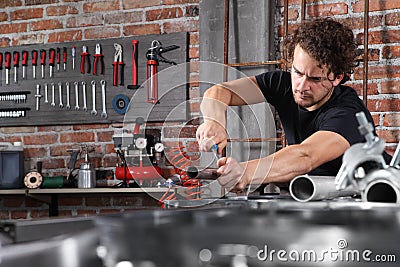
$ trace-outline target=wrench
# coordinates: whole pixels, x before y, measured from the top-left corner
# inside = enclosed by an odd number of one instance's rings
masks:
[[[92,86],[92,109],[91,114],[92,116],[96,116],[97,115],[96,106],[96,83],[93,79],[91,82]]]
[[[44,85],[45,94],[44,98],[45,96],[45,101],[43,102],[47,103],[49,102],[48,99],[48,85],[46,82]]]
[[[101,83],[102,91],[102,110],[101,117],[103,118],[107,118],[106,105],[106,82],[105,80],[101,80],[100,83]]]
[[[52,91],[52,99],[51,106],[54,107],[55,107],[55,84],[53,83],[51,83]]]
[[[83,92],[83,109],[86,113],[88,111],[87,107],[86,96],[86,82],[84,81],[82,82]]]
[[[59,91],[59,100],[60,104],[59,102],[59,107],[62,108],[64,107],[63,103],[62,90],[62,83],[60,82],[58,83]]]
[[[67,98],[66,102],[67,100],[66,109],[69,110],[70,110],[71,106],[70,105],[70,83],[68,82],[66,82]]]
[[[74,82],[75,90],[75,110],[79,110],[80,109],[79,104],[79,90],[78,92],[79,87],[79,83],[76,81]]]

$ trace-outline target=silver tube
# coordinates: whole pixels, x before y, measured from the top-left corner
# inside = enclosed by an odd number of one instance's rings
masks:
[[[374,202],[395,203],[400,203],[400,170],[393,168],[388,168],[386,169],[377,170],[371,173],[365,178],[366,182],[366,186],[362,193],[362,201]]]
[[[317,200],[324,200],[333,199],[339,197],[347,197],[357,195],[357,191],[351,188],[348,188],[340,191],[336,190],[335,180],[335,176],[316,176],[302,175],[296,177],[290,182],[289,189],[291,196],[297,201],[301,202],[305,202]]]

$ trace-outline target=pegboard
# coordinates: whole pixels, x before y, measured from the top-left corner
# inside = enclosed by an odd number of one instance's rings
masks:
[[[117,94],[130,101],[134,94],[140,107],[129,105],[129,114],[135,116],[146,116],[147,121],[160,121],[171,120],[182,121],[187,119],[187,105],[179,105],[188,99],[188,89],[186,84],[172,90],[162,96],[156,104],[147,102],[146,83],[146,53],[154,39],[160,41],[163,47],[175,45],[180,47],[162,55],[166,58],[175,62],[180,66],[188,60],[188,33],[171,33],[173,34],[154,35],[73,42],[57,43],[1,48],[0,51],[3,55],[0,92],[0,126],[25,126],[104,123],[123,122],[125,117],[124,110],[114,110]],[[119,79],[117,86],[113,86],[113,66],[115,50],[114,43],[120,44],[123,49],[123,60],[124,64],[123,79]],[[137,84],[142,86],[137,89],[128,89],[127,85],[132,85],[132,61],[133,49],[132,40],[138,40],[137,79]],[[97,66],[97,74],[93,75],[94,67],[94,57],[96,44],[100,44],[104,63],[104,73],[100,74],[100,61]],[[49,53],[51,49],[55,49],[57,58],[57,48],[60,48],[60,62],[59,71],[56,60],[53,70],[53,77],[50,79]],[[85,73],[81,73],[81,55],[83,46],[87,46],[90,62],[90,73],[86,64]],[[6,84],[5,52],[11,53],[11,68],[9,72],[9,84]],[[103,110],[101,81],[105,81],[106,88],[105,99],[107,118],[100,116]],[[17,70],[17,83],[14,82],[14,68],[13,55],[14,51],[19,52],[19,64]],[[38,50],[38,56],[36,70],[36,79],[33,78],[32,50]],[[28,61],[25,74],[27,78],[23,79],[22,54],[23,50],[28,52]],[[96,84],[95,100],[97,115],[92,114],[93,106],[92,81]],[[44,77],[42,79],[41,50],[46,51],[46,63],[44,67]],[[172,66],[166,63],[160,62],[157,69],[160,72]],[[85,92],[87,111],[83,110],[84,103],[83,98],[84,93],[82,82],[87,83]],[[168,116],[169,112],[178,106],[181,110],[175,116]],[[65,46],[67,57],[65,72],[63,64],[63,50]],[[75,82],[78,82],[78,101],[79,109],[76,109],[76,93]],[[73,70],[72,47],[76,48],[75,67]],[[186,72],[186,67],[182,67],[179,71]],[[66,108],[69,96],[70,109]],[[45,93],[47,83],[47,104]],[[66,89],[69,82],[69,95]],[[39,100],[39,107],[37,111],[37,99]],[[53,84],[54,86],[54,102],[53,99]],[[151,115],[146,113],[151,109]],[[61,95],[59,85],[61,83]],[[39,86],[39,94],[36,93]],[[186,73],[181,74],[186,77]],[[41,95],[38,99],[37,95]]]

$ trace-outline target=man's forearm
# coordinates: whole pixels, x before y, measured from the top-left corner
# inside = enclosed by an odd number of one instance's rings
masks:
[[[230,102],[231,96],[231,92],[227,89],[219,85],[215,85],[205,92],[205,93],[200,106],[200,110],[202,114],[205,121],[212,120],[216,121],[225,127],[226,125],[226,109]]]

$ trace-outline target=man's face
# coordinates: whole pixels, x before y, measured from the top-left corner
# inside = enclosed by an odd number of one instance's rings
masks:
[[[295,102],[299,105],[310,111],[317,109],[327,102],[331,96],[334,87],[338,85],[343,77],[343,75],[340,75],[334,79],[334,74],[330,73],[329,78],[327,74],[329,72],[325,66],[319,67],[320,64],[298,45],[297,45],[294,51],[294,54],[291,73],[292,89]]]

